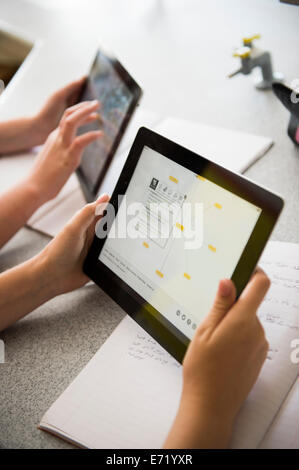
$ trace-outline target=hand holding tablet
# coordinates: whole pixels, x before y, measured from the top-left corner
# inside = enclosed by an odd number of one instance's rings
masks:
[[[142,93],[141,89],[131,76],[115,57],[107,54],[102,51],[98,51],[95,58],[88,77],[80,95],[78,99],[79,102],[97,100],[100,102],[100,107],[98,119],[91,123],[82,127],[81,133],[89,131],[97,131],[101,130],[103,135],[100,141],[94,142],[85,150],[80,166],[77,171],[77,174],[84,194],[87,201],[92,201],[96,198],[99,187],[114,155],[128,124],[141,97]]]
[[[284,203],[280,197],[239,175],[233,173],[147,129],[140,128],[111,199],[114,215],[109,214],[101,220],[93,243],[84,265],[85,272],[179,361],[183,359],[186,349],[198,326],[207,315],[212,305],[220,279],[231,278],[236,286],[237,296],[241,294],[253,271],[282,209]],[[119,195],[125,195],[119,205]]]

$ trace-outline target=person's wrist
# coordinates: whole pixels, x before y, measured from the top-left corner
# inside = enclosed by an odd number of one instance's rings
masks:
[[[41,145],[45,142],[48,136],[49,132],[47,128],[47,126],[45,126],[43,117],[40,112],[38,112],[30,118],[31,122],[31,129],[32,129],[31,133],[33,141],[32,146],[36,146]]]
[[[38,293],[41,299],[41,304],[49,300],[58,295],[56,279],[52,272],[50,268],[50,261],[44,249],[29,261],[31,265],[30,271],[32,275],[35,280],[35,286],[38,286]]]
[[[57,273],[51,259],[51,255],[48,244],[40,253],[33,258],[37,275],[41,281],[41,285],[45,290],[45,296],[48,300],[62,293],[60,287],[61,281],[59,277],[59,273]]]
[[[37,179],[33,173],[31,173],[25,178],[21,184],[23,185],[25,194],[26,194],[26,199],[30,201],[31,205],[35,208],[33,209],[36,210],[41,206],[48,200],[45,196],[45,192],[37,180]]]
[[[183,391],[180,404],[179,411],[183,416],[188,417],[190,429],[193,428],[194,437],[198,433],[200,440],[199,445],[205,447],[220,447],[224,448],[228,446],[230,439],[234,422],[234,416],[228,409],[224,409],[217,403],[213,403],[213,401],[208,398],[202,397]],[[204,428],[205,432],[204,441],[202,438],[202,431]]]

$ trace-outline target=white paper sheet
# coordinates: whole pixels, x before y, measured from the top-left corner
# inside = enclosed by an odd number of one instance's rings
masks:
[[[128,316],[127,316],[79,375],[42,418],[41,427],[54,432],[84,446],[94,448],[152,448],[161,447],[173,420],[179,403],[182,381],[182,370],[180,365]],[[259,312],[261,318],[270,342],[270,349],[266,363],[258,380],[238,416],[231,444],[232,447],[258,447],[288,393],[298,374],[299,366],[290,362],[290,339],[299,336],[298,300],[299,266],[299,245],[276,242],[270,242],[260,263],[273,279],[273,284]],[[285,432],[284,443],[292,442],[292,428]]]
[[[259,158],[263,156],[272,145],[273,141],[269,138],[257,136],[237,131],[216,127],[209,126],[199,123],[171,118],[166,118],[154,129],[159,133],[170,139],[211,160],[235,172],[243,173],[247,168]]]
[[[259,448],[268,449],[273,449],[277,448],[282,449],[299,449],[299,379],[298,377],[295,383],[287,397],[273,423],[262,442]]]
[[[299,371],[299,364],[292,364],[290,357],[292,352],[291,341],[299,337],[299,245],[295,244],[279,242],[270,242],[264,253],[260,264],[270,277],[272,284],[268,293],[259,310],[259,316],[266,332],[267,338],[270,344],[268,359],[263,367],[261,376],[249,396],[237,419],[236,428],[232,442],[232,447],[256,447],[261,441],[296,379]]]
[[[55,428],[58,432],[82,446],[93,448],[159,448],[166,437],[169,428],[169,424],[174,417],[179,403],[181,383],[181,366],[140,327],[127,315],[115,330],[109,340],[105,343],[75,380],[44,416],[40,424],[41,428],[50,429]]]

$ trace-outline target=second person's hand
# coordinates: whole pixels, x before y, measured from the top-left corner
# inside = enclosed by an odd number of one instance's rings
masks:
[[[60,191],[70,176],[79,166],[84,148],[102,136],[102,131],[91,131],[76,137],[76,133],[79,127],[93,121],[98,118],[97,112],[99,105],[99,101],[89,101],[80,103],[69,108],[65,111],[57,129],[50,134],[44,146],[35,161],[32,169],[27,178],[27,182],[32,189],[39,201],[40,205],[55,197]]]
[[[33,118],[36,135],[37,139],[40,144],[44,143],[49,134],[57,127],[63,114],[66,109],[76,104],[87,77],[84,76],[79,79],[75,80],[63,87],[55,91],[46,101],[38,113]]]

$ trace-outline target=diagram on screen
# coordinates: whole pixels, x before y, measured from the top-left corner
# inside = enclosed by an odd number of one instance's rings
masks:
[[[173,249],[174,239],[173,234],[174,230],[182,233],[177,234],[184,238],[184,232],[186,229],[186,225],[183,219],[182,208],[184,203],[198,199],[198,195],[192,193],[198,190],[199,183],[207,181],[201,176],[196,174],[197,182],[191,188],[188,195],[180,190],[179,178],[169,174],[168,180],[161,181],[156,177],[152,177],[144,197],[143,204],[144,209],[141,213],[135,228],[139,232],[141,236],[147,236],[148,240],[142,242],[142,246],[148,250],[153,242],[163,250],[160,256],[160,262],[155,272],[162,279],[167,269],[167,259]],[[211,201],[202,206],[202,223],[204,223],[204,218],[208,215],[208,211],[219,211],[223,209],[223,205],[218,202]],[[181,275],[187,280],[191,280],[192,274],[190,256],[191,260],[195,253],[188,253],[189,250],[185,250],[185,268]],[[216,254],[218,248],[211,243],[205,243],[205,248]],[[164,204],[165,210],[162,209]]]

